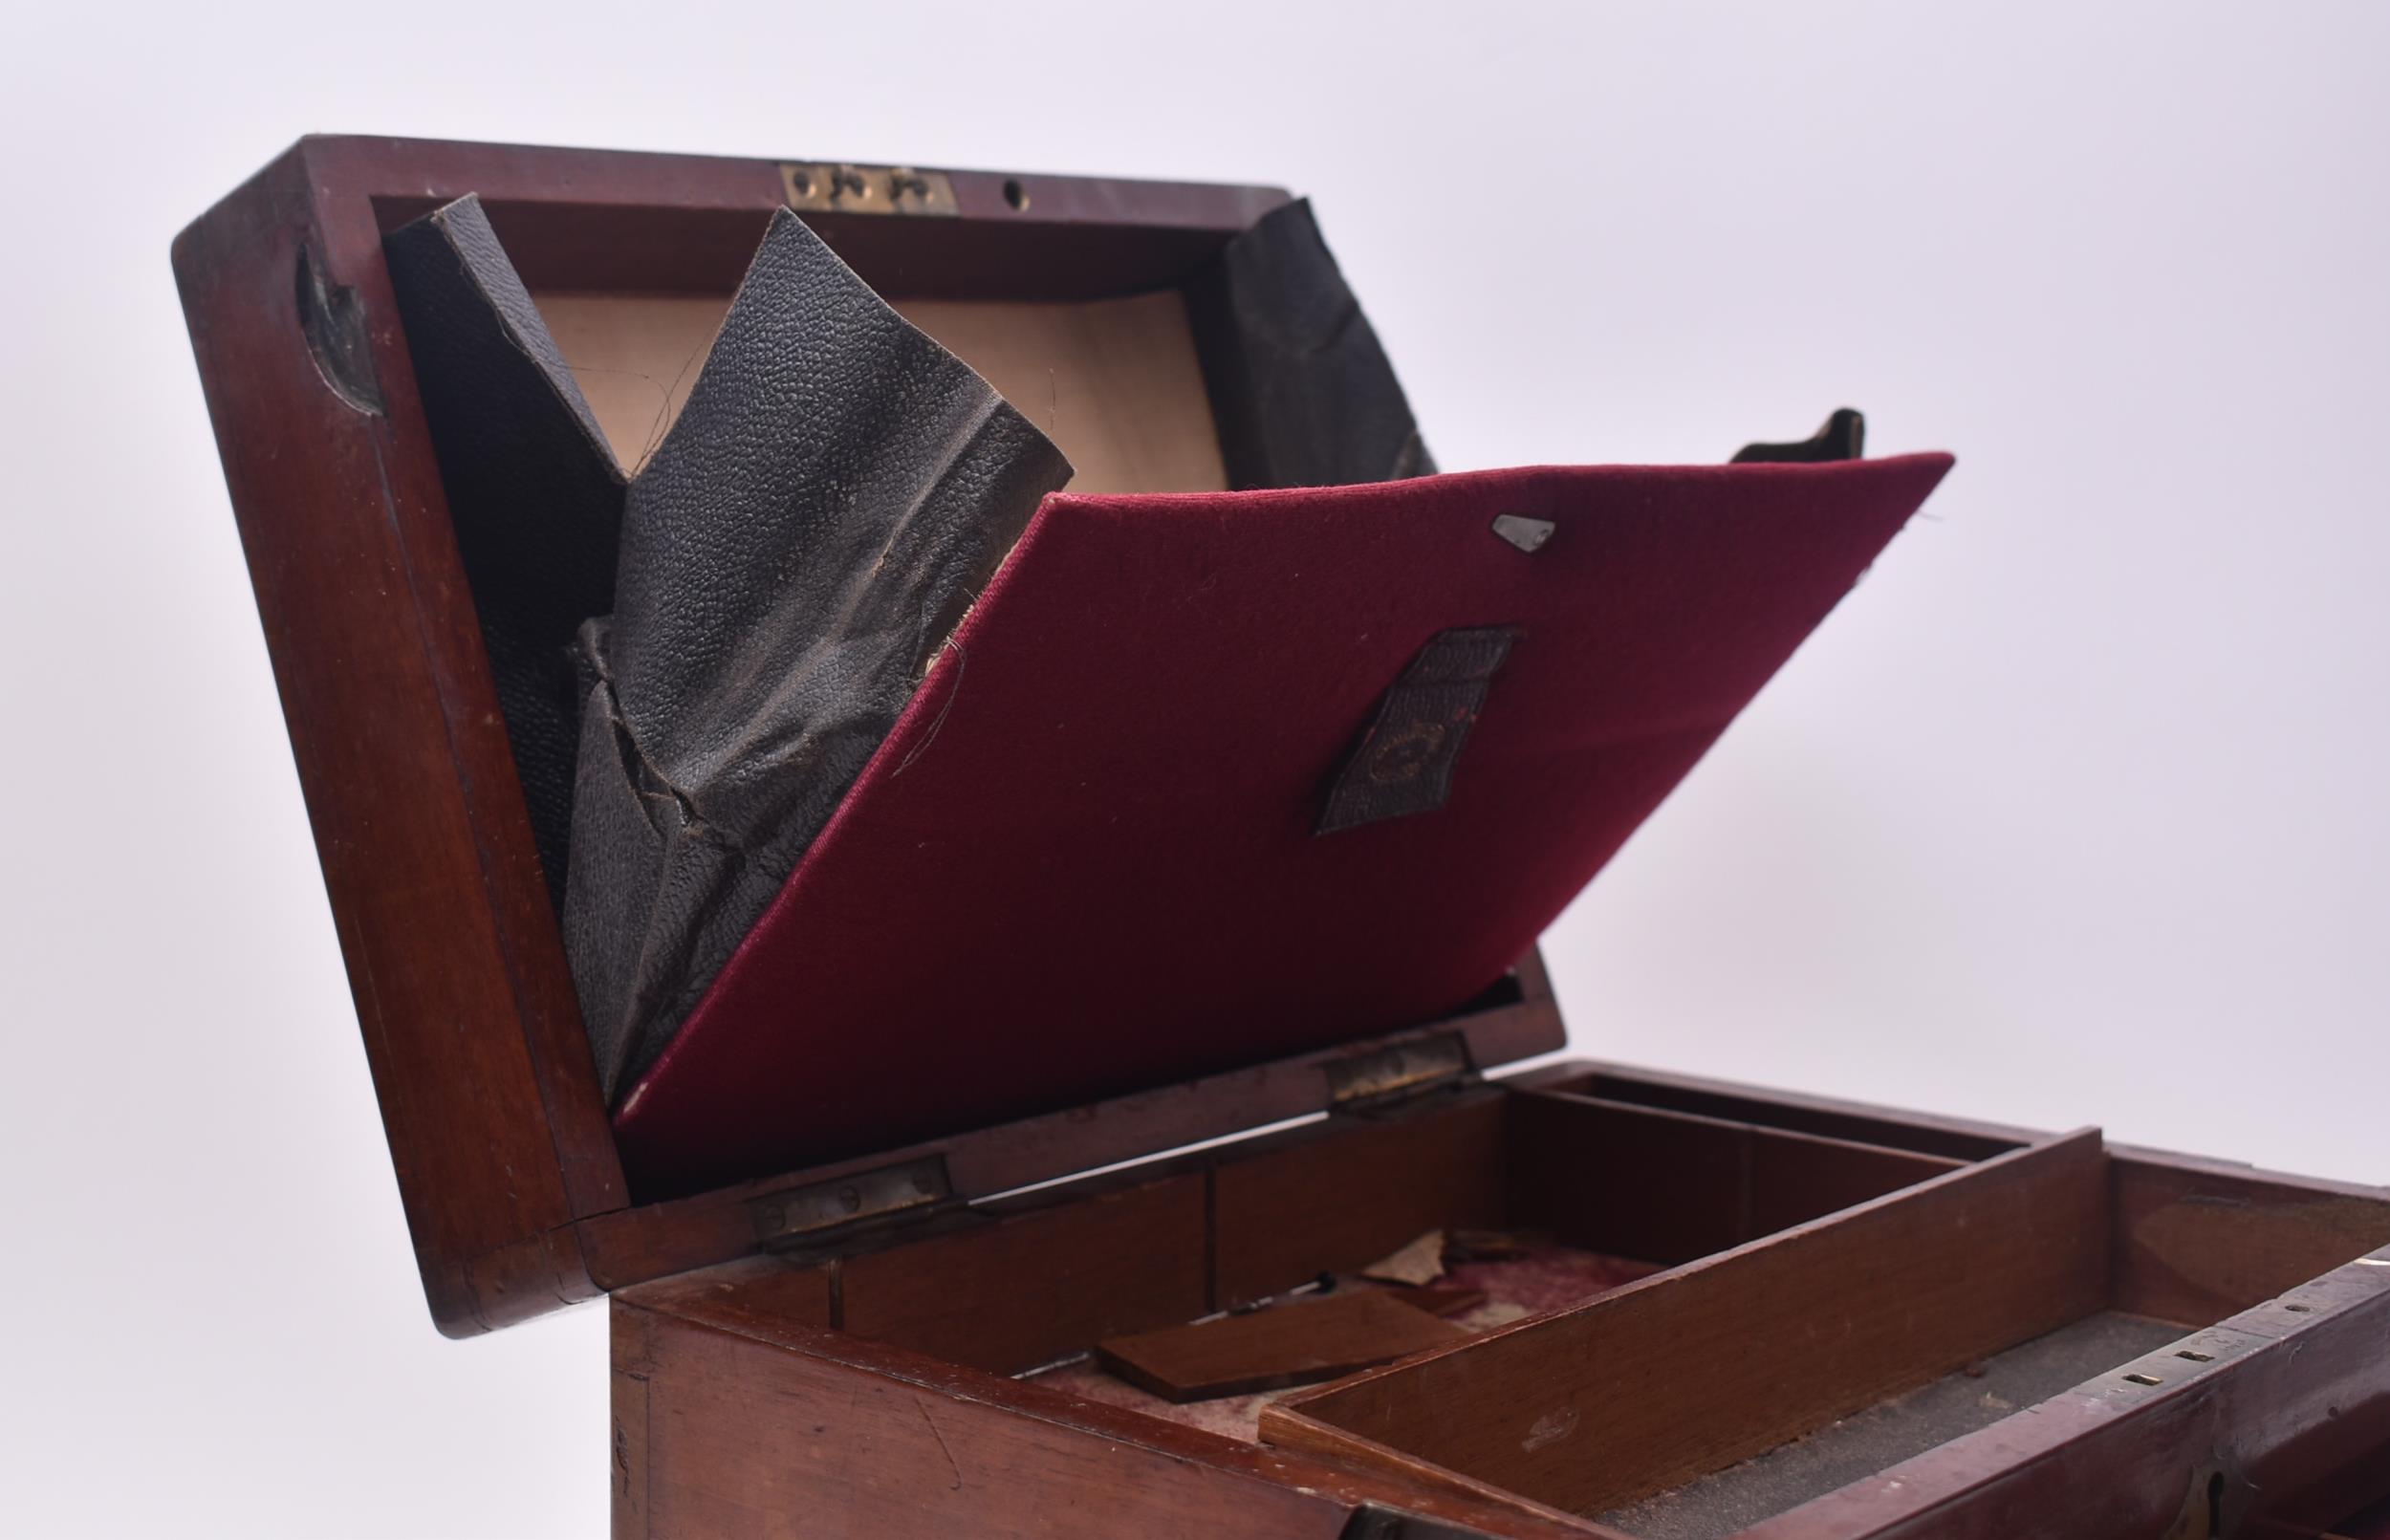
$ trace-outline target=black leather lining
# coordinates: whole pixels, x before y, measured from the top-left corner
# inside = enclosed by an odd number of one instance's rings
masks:
[[[579,737],[577,693],[569,649],[582,621],[612,610],[625,487],[593,416],[476,200],[467,196],[390,234],[384,249],[424,405],[551,897],[561,912]]]
[[[585,709],[565,923],[585,1011],[619,1024],[628,1041],[601,1044],[600,1066],[632,1076],[653,1058],[774,895],[894,724],[932,657],[1044,498],[1072,473],[1061,452],[975,373],[888,308],[793,214],[777,214],[679,419],[629,492],[612,623],[584,632],[596,677]],[[634,861],[655,874],[641,885]]]
[[[1374,483],[1434,473],[1435,468],[1384,350],[1319,233],[1310,204],[1306,199],[1281,206],[1228,243],[1190,278],[1185,290],[1191,327],[1214,412],[1229,486],[1238,489]]]
[[[932,656],[1044,497],[1071,474],[1059,451],[966,365],[896,315],[791,213],[776,213],[679,418],[640,475],[625,487],[570,375],[473,200],[465,199],[391,236],[390,250],[432,423],[510,727],[563,924],[585,1019],[610,1095],[654,1060],[887,734]]]

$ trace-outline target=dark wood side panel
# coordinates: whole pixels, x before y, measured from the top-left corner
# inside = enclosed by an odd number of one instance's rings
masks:
[[[1513,1222],[1525,1227],[1548,1229],[1563,1242],[1597,1251],[1670,1266],[1730,1248],[1749,1238],[1749,1125],[1556,1095],[1527,1093],[1514,1097],[1510,1112]]]
[[[1565,1540],[1602,1530],[1532,1518],[1308,1460],[1285,1457],[1211,1435],[941,1363],[919,1354],[791,1326],[749,1334],[718,1324],[704,1301],[684,1313],[618,1302],[614,1308],[616,1535],[773,1540],[777,1537],[940,1535],[1054,1540],[1179,1534],[1280,1540],[1338,1540],[1367,1505],[1427,1521],[1416,1529],[1367,1529],[1372,1534]]]
[[[718,1323],[742,1332],[767,1332],[787,1328],[834,1328],[838,1324],[836,1269],[830,1262],[758,1256],[639,1286],[616,1295],[616,1299],[646,1309],[669,1312],[702,1312]]]
[[[2288,1294],[2037,1407],[1757,1526],[1745,1540],[2005,1540],[2027,1534],[2051,1540],[2110,1540],[2118,1536],[2214,1536],[2264,1532],[2310,1534],[2382,1489],[2390,1465],[2390,1255],[2383,1252],[2291,1290]],[[2203,1354],[2205,1363],[2180,1356],[2182,1349]]]
[[[1671,1266],[1720,1251],[1958,1168],[1956,1160],[1709,1117],[1556,1093],[1528,1092],[1513,1097],[1510,1110],[1512,1224],[1554,1231],[1563,1241],[1596,1250]]]
[[[1380,1118],[1339,1118],[1332,1129],[1301,1130],[1250,1151],[1223,1156],[1215,1169],[1214,1210],[1218,1306],[1228,1307],[1282,1291],[1331,1269],[1365,1267],[1432,1228],[1500,1225],[1505,1222],[1506,1094],[1486,1088]]]
[[[2379,1189],[2287,1178],[2199,1159],[2135,1152],[2111,1161],[2116,1225],[2114,1266],[2117,1309],[2201,1326],[2245,1310],[2347,1262],[2350,1257],[2390,1244],[2390,1195]]]
[[[1015,1373],[1088,1348],[1098,1338],[1192,1320],[1206,1312],[1206,1175],[1193,1171],[971,1223],[945,1234],[840,1260],[843,1328],[852,1334],[1002,1375]]]
[[[1815,1426],[2089,1313],[2104,1303],[2107,1288],[2105,1154],[2094,1130],[1988,1161],[1611,1294],[1575,1311],[1522,1323],[1474,1343],[1292,1398],[1264,1411],[1263,1437],[1283,1446],[1356,1453],[1352,1437],[1370,1441],[1390,1469],[1421,1461],[1573,1512],[1602,1511],[1760,1452]]]
[[[394,465],[390,399],[411,393],[402,366],[388,365],[396,324],[364,202],[327,212],[303,148],[286,155],[177,239],[174,263],[279,686],[425,1289],[442,1330],[468,1334],[556,1307],[593,1292],[567,1224],[576,1213],[622,1202],[620,1176],[591,1079],[551,1051],[576,1023],[545,1021],[556,992],[525,976],[519,938],[528,917],[504,892],[531,857],[527,829],[514,854],[483,838],[491,800],[521,802],[502,743],[461,734],[454,651],[469,618],[444,508],[406,466]],[[318,305],[301,264],[331,291]],[[496,719],[476,650],[482,705]]]

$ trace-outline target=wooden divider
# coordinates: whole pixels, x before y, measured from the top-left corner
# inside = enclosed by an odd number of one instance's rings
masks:
[[[1572,1312],[1531,1320],[1474,1342],[1290,1398],[1263,1413],[1265,1442],[1389,1468],[1446,1488],[1497,1489],[1578,1513],[1603,1511],[1764,1451],[1814,1427],[2089,1314],[2106,1302],[2110,1254],[2107,1160],[2098,1132],[2091,1129],[1947,1173],[1922,1184],[1630,1287]]]
[[[846,1256],[838,1261],[838,1325],[851,1334],[993,1373],[1011,1374],[1086,1348],[1101,1337],[1184,1322],[1208,1310],[1205,1175],[1199,1172],[1113,1179],[1076,1201],[993,1214],[952,1231]]]
[[[1567,1245],[1670,1266],[1704,1257],[1957,1169],[1961,1160],[1727,1119],[1567,1094],[1525,1093],[1510,1105],[1511,1224],[1551,1230]]]
[[[1540,1079],[1537,1088],[1640,1106],[1762,1124],[1785,1130],[1966,1160],[1987,1159],[2040,1141],[2043,1136],[2032,1131],[1772,1090],[1763,1092],[1751,1087],[1640,1068],[1579,1065],[1560,1067]]]
[[[1433,1228],[1498,1225],[1505,1224],[1506,1104],[1515,1097],[1490,1088],[1380,1119],[1358,1118],[1325,1135],[1316,1126],[1221,1156],[1214,1175],[1215,1306],[1240,1305],[1309,1281],[1323,1271],[1362,1268]]]

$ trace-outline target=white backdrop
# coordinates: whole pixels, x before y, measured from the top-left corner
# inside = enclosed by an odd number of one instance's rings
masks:
[[[0,1293],[15,1331],[0,1430],[11,1524],[27,1532],[596,1536],[605,1526],[604,1317],[593,1309],[467,1345],[437,1339],[422,1307],[334,936],[166,262],[172,232],[302,131],[325,130],[1281,183],[1312,194],[1448,469],[1549,461],[1717,459],[1750,437],[1797,437],[1845,401],[1870,412],[1874,449],[1952,448],[1961,465],[1920,522],[1547,941],[1580,1052],[2054,1128],[2101,1121],[2115,1137],[2389,1182],[2390,840],[2384,423],[2390,421],[2390,10],[2374,5],[1650,7],[962,6],[451,5],[24,8],[9,24],[0,288],[9,478],[0,585],[0,790],[10,827],[0,895],[10,1069],[0,1078]]]

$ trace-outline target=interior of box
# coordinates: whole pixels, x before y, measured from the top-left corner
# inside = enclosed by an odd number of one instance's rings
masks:
[[[1626,1103],[1564,1092],[1521,1096],[1515,1129],[1572,1152],[1579,1177],[1530,1208],[1568,1233],[1667,1261],[1712,1243],[1731,1248],[1453,1346],[1276,1399],[1257,1416],[1260,1438],[1588,1517],[1651,1540],[1695,1540],[1732,1533],[2103,1377],[2127,1373],[2147,1386],[2212,1360],[2196,1334],[2390,1241],[2390,1204],[2305,1192],[2223,1172],[2189,1180],[2177,1167],[2108,1153],[2095,1131],[1969,1160],[1907,1154],[1925,1182],[1869,1202],[1897,1169],[1882,1149],[1775,1144],[1780,1129],[1752,1135],[1750,1179],[1693,1176],[1664,1203],[1640,1200],[1644,1182],[1603,1182],[1601,1170],[1697,1172],[1706,1117],[1638,1108],[1633,1166],[1600,1130]],[[1718,1204],[1692,1201],[1706,1182],[1749,1205],[1740,1226],[1717,1226]],[[1828,1219],[1801,1223],[1838,1198],[1858,1204]],[[1618,1095],[1634,1089],[1615,1080],[1582,1086]],[[1770,1206],[1766,1185],[1789,1189]]]
[[[843,1255],[833,1263],[836,1327],[867,1336],[1241,1440],[1267,1438],[1265,1408],[1299,1391],[1281,1389],[1174,1402],[1107,1370],[1096,1348],[1108,1339],[1256,1308],[1295,1312],[1339,1292],[1405,1290],[1360,1274],[1433,1233],[1455,1241],[1432,1287],[1484,1296],[1445,1316],[1466,1340],[1601,1298],[1712,1255],[1980,1163],[2015,1146],[2004,1140],[1879,1124],[1873,1143],[1788,1127],[1778,1109],[1748,1102],[1734,1117],[1684,1113],[1623,1098],[1669,1099],[1666,1085],[1612,1077],[1606,1097],[1480,1087],[1369,1117],[1342,1116],[1177,1161],[984,1205],[963,1227]],[[1919,1144],[1967,1145],[1976,1153],[1931,1153]],[[757,1288],[787,1289],[784,1273],[768,1272]]]
[[[984,1204],[959,1227],[849,1253],[829,1264],[835,1327],[1234,1440],[1299,1449],[1663,1540],[1727,1535],[2104,1377],[2155,1385],[2227,1352],[2201,1332],[2390,1242],[2390,1204],[2110,1151],[2096,1130],[2032,1141],[1608,1072],[1442,1095],[1373,1117],[1338,1117],[1184,1159]],[[1101,1345],[1180,1324],[1307,1310],[1353,1291],[1377,1291],[1442,1315],[1452,1340],[1379,1366],[1285,1387],[1175,1399],[1118,1370]],[[1476,1296],[1448,1311],[1367,1272],[1434,1233],[1453,1246],[1426,1291]],[[748,1286],[786,1291],[792,1263],[780,1261]]]

